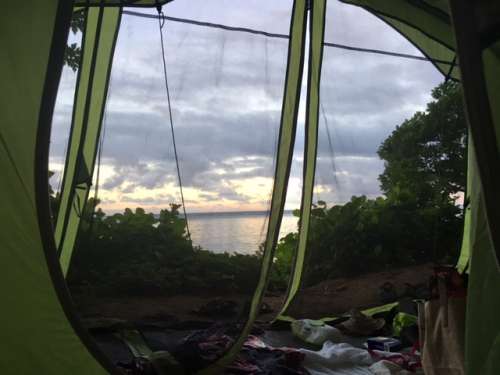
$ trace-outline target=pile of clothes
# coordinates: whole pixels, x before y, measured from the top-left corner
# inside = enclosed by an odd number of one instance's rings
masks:
[[[305,319],[292,322],[291,326],[293,334],[303,341],[317,346],[322,345],[321,350],[317,351],[298,349],[305,355],[304,366],[311,375],[387,375],[396,374],[401,375],[421,373],[420,357],[418,353],[418,342],[415,337],[412,348],[404,352],[397,352],[389,351],[402,348],[399,340],[392,339],[387,341],[393,343],[399,343],[398,347],[394,346],[383,347],[379,350],[371,348],[367,343],[366,338],[372,336],[386,333],[388,329],[386,320],[382,318],[374,318],[366,315],[356,310],[351,310],[349,318],[335,325],[328,325],[322,321],[318,321]],[[391,322],[396,322],[400,332],[417,323],[415,318],[404,318],[407,314],[389,314]],[[373,340],[383,344],[384,340]],[[383,337],[375,337],[379,339]]]

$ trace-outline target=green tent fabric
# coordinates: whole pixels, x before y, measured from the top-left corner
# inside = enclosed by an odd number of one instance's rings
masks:
[[[0,63],[1,81],[0,164],[3,175],[0,181],[1,200],[0,262],[5,265],[1,275],[2,308],[0,314],[3,343],[0,370],[1,374],[100,374],[114,371],[75,317],[64,279],[79,225],[79,215],[88,196],[113,52],[121,11],[120,5],[156,7],[168,1],[141,0],[133,2],[116,0],[75,2],[76,7],[95,5],[87,10],[84,52],[77,93],[72,137],[63,192],[64,221],[58,223],[55,241],[51,227],[48,203],[48,146],[51,120],[73,4],[65,1],[50,0],[45,2],[27,1],[7,4],[1,16],[0,37],[2,44]],[[486,34],[471,35],[481,30],[478,21],[464,22],[464,14],[488,15],[479,2],[463,3],[451,0],[456,12],[449,13],[447,1],[343,0],[372,12],[400,32],[435,62],[436,66],[445,76],[463,81],[472,142],[469,149],[468,206],[466,216],[463,251],[458,266],[462,271],[468,268],[470,274],[466,329],[466,366],[468,374],[495,375],[500,368],[500,291],[499,248],[495,249],[497,221],[492,220],[500,210],[492,196],[492,171],[498,171],[498,151],[500,143],[500,45],[497,20],[486,44],[481,38]],[[220,374],[220,367],[230,362],[241,346],[255,319],[265,290],[283,210],[295,136],[304,55],[307,12],[307,0],[295,0],[290,37],[289,56],[270,220],[259,281],[241,337],[221,361],[206,371]],[[309,16],[311,21],[307,113],[307,145],[305,163],[301,234],[307,229],[314,175],[315,155],[325,0],[313,2]],[[300,276],[306,249],[304,235],[296,257],[296,262],[287,300],[288,304],[300,282]],[[480,60],[482,72],[467,63]],[[486,139],[479,137],[485,129],[494,136]],[[58,264],[56,242],[61,252],[62,268]],[[489,122],[477,122],[484,116],[486,107]],[[462,60],[461,73],[453,64]],[[483,154],[484,145],[489,145],[490,154]],[[467,49],[468,43],[475,43],[477,49]],[[470,79],[479,73],[479,80]]]
[[[470,244],[471,257],[470,262],[470,279],[466,321],[466,368],[468,374],[483,374],[492,375],[498,373],[500,366],[500,322],[497,315],[500,310],[500,274],[498,254],[499,248],[495,251],[491,235],[489,218],[487,218],[484,195],[481,184],[475,153],[472,157],[475,168],[473,168],[472,193],[470,201],[472,206]],[[500,78],[500,43],[498,41],[483,51],[482,56],[483,67],[496,138],[498,146],[500,131]],[[498,172],[498,163],[495,168]],[[476,144],[476,148],[481,146]]]
[[[30,1],[6,3],[2,10],[0,25],[0,38],[2,46],[0,53],[0,72],[2,87],[0,98],[2,110],[0,114],[0,167],[2,174],[0,181],[0,226],[0,263],[4,266],[1,274],[0,293],[3,297],[0,311],[2,346],[0,360],[0,374],[105,374],[104,367],[98,363],[89,351],[88,346],[95,346],[84,329],[79,332],[80,339],[74,328],[74,319],[66,313],[70,311],[68,294],[64,287],[62,274],[59,268],[54,249],[47,240],[51,235],[47,195],[40,195],[47,192],[48,138],[53,107],[62,66],[64,49],[72,10],[70,2],[54,1]],[[59,283],[55,289],[54,282]]]
[[[358,6],[372,13],[388,24],[414,44],[423,54],[429,58],[443,75],[453,79],[460,79],[459,70],[454,67],[456,63],[453,31],[449,14],[447,12],[447,2],[440,2],[431,6],[424,2],[410,2],[394,0],[385,1],[371,0],[342,0],[343,2]],[[318,119],[310,118],[312,111],[308,116],[309,128],[306,129],[307,135],[307,143],[304,154],[304,171],[303,192],[301,206],[299,237],[299,244],[296,251],[294,264],[286,299],[278,319],[289,320],[294,317],[287,316],[287,310],[299,288],[307,250],[307,235],[309,228],[314,182],[315,160],[317,141],[317,137],[314,137],[314,122]],[[467,265],[468,258],[465,249],[463,250],[460,262]],[[309,88],[309,94],[315,90],[313,81]],[[311,59],[312,71],[315,72],[315,61]],[[314,38],[314,27],[311,31],[311,38]],[[318,92],[316,100],[320,101]],[[320,75],[316,78],[319,82]]]
[[[300,218],[299,239],[298,247],[296,251],[293,270],[286,299],[280,315],[286,315],[286,311],[291,301],[294,297],[300,285],[301,278],[306,250],[312,204],[317,151],[319,114],[321,66],[322,62],[325,25],[326,5],[325,0],[314,2],[311,7],[310,25],[309,62],[306,110],[305,137],[303,183],[303,187]]]
[[[477,202],[479,198],[478,193],[480,192],[477,188],[477,182],[478,178],[477,172],[477,168],[475,164],[474,150],[473,143],[469,141],[467,152],[468,152],[467,159],[467,177],[466,194],[464,198],[464,206],[465,210],[464,217],[464,226],[461,251],[457,264],[457,269],[460,273],[469,272],[469,261],[471,253],[472,240],[474,237],[474,232],[475,226],[472,226],[472,221],[477,222],[477,204],[471,205],[471,201]],[[470,131],[468,135],[470,141],[471,136]],[[473,192],[473,187],[476,187],[476,188]]]
[[[462,251],[457,267],[461,271],[465,271],[470,263],[470,279],[467,318],[466,351],[467,374],[493,374],[498,372],[498,359],[500,355],[500,322],[498,318],[500,295],[500,272],[498,268],[498,261],[488,228],[491,224],[486,217],[485,205],[473,142],[470,142],[469,152],[468,193],[469,206],[466,213]],[[450,61],[450,64],[435,63],[436,67],[448,78],[461,79],[460,70],[454,65],[457,61],[455,36],[447,2],[443,1],[416,1],[342,0],[345,2],[362,7],[380,18],[396,29],[432,60]],[[487,92],[498,146],[500,138],[500,91],[500,43],[496,42],[482,52],[482,59]],[[284,309],[281,318],[285,320],[291,320],[285,313],[297,287],[306,250],[304,245],[299,242],[294,269]],[[310,210],[302,210],[301,220],[301,240],[305,237],[302,230],[307,224]],[[467,102],[470,126],[476,129],[482,125],[475,122],[469,114],[478,111]],[[473,85],[466,82],[463,87],[466,94],[474,91]],[[304,173],[304,190],[308,190],[308,174]],[[498,164],[495,158],[487,160],[498,171]],[[308,195],[303,195],[302,205],[309,204]],[[464,20],[457,25],[463,25]]]
[[[86,10],[82,47],[82,60],[78,75],[73,112],[73,118],[65,167],[58,218],[55,230],[55,237],[63,273],[67,273],[78,232],[81,217],[85,207],[91,186],[94,167],[103,118],[114,50],[119,28],[121,15],[121,8],[112,7],[108,8],[99,8],[95,7]]]
[[[484,207],[484,202],[480,188],[479,174],[473,172],[474,180],[470,200],[471,208],[469,230],[469,238],[471,255],[469,268],[469,282],[466,321],[466,364],[467,374],[481,374],[492,375],[498,373],[500,353],[500,323],[498,319],[498,311],[500,311],[500,291],[498,287],[500,283],[500,272],[497,267]],[[474,164],[476,157],[472,157]]]
[[[498,216],[500,207],[498,198],[499,170],[500,110],[500,40],[498,18],[500,7],[497,3],[466,3],[450,1],[454,21],[458,53],[462,62],[461,66],[465,101],[474,152],[470,155],[472,167],[470,203],[471,209],[470,237],[469,241],[470,265],[466,323],[466,346],[465,350],[466,370],[468,374],[483,374],[492,375],[498,373],[500,353],[500,322],[497,317],[500,306],[500,262],[500,250],[498,242],[500,220]],[[491,26],[488,20],[493,20]]]
[[[211,374],[219,374],[223,367],[232,361],[239,351],[251,330],[260,308],[268,280],[274,257],[274,252],[278,239],[280,226],[286,198],[287,186],[292,160],[295,137],[304,62],[305,34],[307,19],[307,13],[306,0],[294,0],[290,30],[290,36],[285,88],[281,116],[281,120],[274,185],[271,204],[271,209],[268,228],[259,279],[253,296],[247,321],[237,341],[224,357],[208,368],[204,373]]]
[[[75,7],[126,7],[160,7],[165,4],[174,0],[111,0],[77,0],[73,3]]]
[[[346,3],[362,7],[380,18],[391,26],[405,37],[411,42],[426,56],[431,59],[438,70],[447,75],[455,79],[459,79],[459,70],[454,68],[455,60],[455,45],[452,26],[448,10],[447,1],[411,1],[389,0],[384,1],[376,0],[340,0]],[[444,63],[435,61],[447,61],[449,64]]]

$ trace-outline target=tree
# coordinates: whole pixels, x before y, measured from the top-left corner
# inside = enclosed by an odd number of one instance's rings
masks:
[[[393,131],[391,135],[381,144],[378,150],[378,154],[385,162],[385,169],[379,178],[382,190],[387,196],[396,195],[403,191],[415,193],[419,205],[424,206],[434,205],[438,202],[448,202],[455,194],[465,191],[466,181],[466,156],[467,128],[462,103],[460,84],[450,81],[438,85],[432,92],[433,101],[428,103],[426,112],[418,112],[410,119],[405,121]]]
[[[80,48],[76,42],[66,45],[64,57],[64,63],[68,66],[75,72],[77,71],[80,63],[81,57],[81,46]],[[71,21],[70,26],[72,33],[76,35],[83,30],[85,19],[85,14],[83,10],[78,10],[73,13]]]
[[[312,207],[304,280],[304,286],[315,285],[323,280],[360,274],[433,261],[444,261],[457,256],[460,246],[463,223],[460,208],[456,205],[454,195],[465,190],[466,180],[466,128],[459,83],[447,82],[436,87],[432,93],[433,101],[428,104],[425,112],[418,112],[410,119],[403,122],[379,147],[378,154],[385,162],[385,170],[379,177],[385,197],[369,200],[364,196],[354,196],[346,204],[329,207],[322,200]],[[292,260],[288,250],[297,247],[298,237],[289,235],[281,240],[276,253],[280,270],[290,270],[283,264]]]

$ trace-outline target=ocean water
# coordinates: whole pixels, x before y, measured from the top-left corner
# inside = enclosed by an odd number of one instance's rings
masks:
[[[230,213],[204,213],[188,214],[188,222],[192,240],[195,246],[200,246],[204,249],[219,253],[225,252],[234,253],[253,254],[259,249],[259,245],[265,240],[268,217],[268,212],[232,212]],[[297,230],[297,218],[293,216],[291,212],[285,212],[280,231],[280,238],[286,234]]]

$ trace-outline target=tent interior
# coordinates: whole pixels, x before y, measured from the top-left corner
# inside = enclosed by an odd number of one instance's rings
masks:
[[[4,304],[0,316],[3,322],[1,374],[333,374],[497,374],[500,370],[500,173],[500,7],[495,1],[327,0],[135,0],[11,2],[2,16],[0,73],[3,84],[0,133],[1,199],[0,262],[6,266],[0,282]]]

